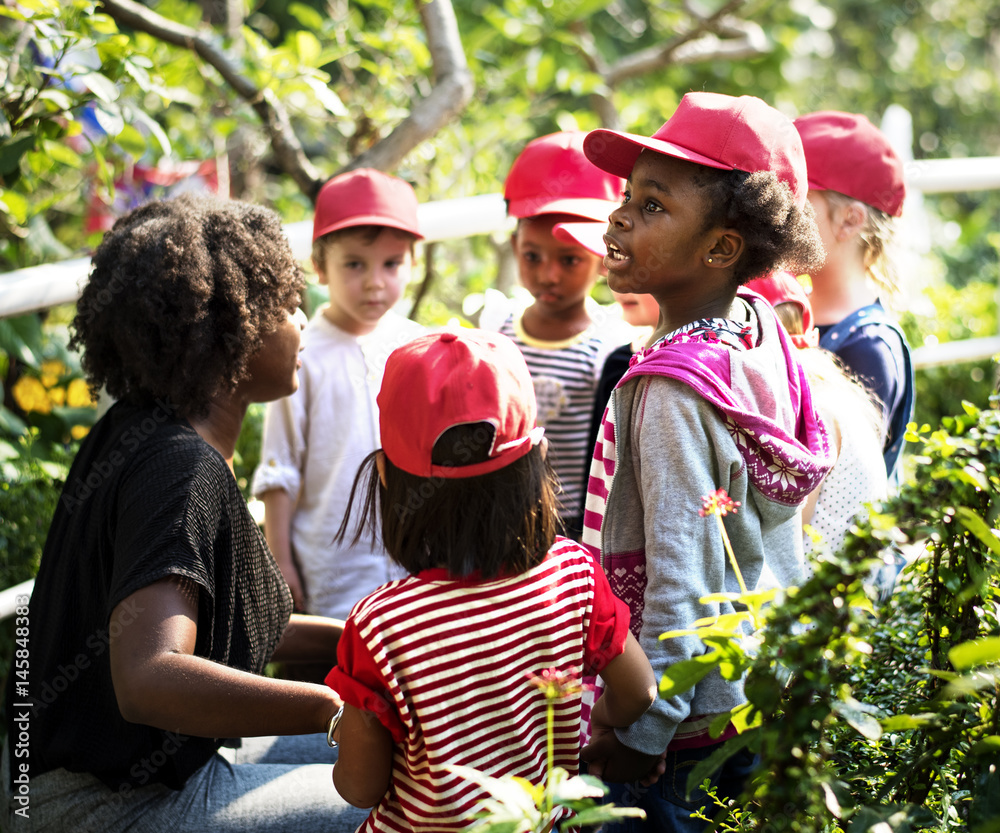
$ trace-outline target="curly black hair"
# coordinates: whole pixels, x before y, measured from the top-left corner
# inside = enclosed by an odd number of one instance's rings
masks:
[[[94,252],[89,280],[81,295],[72,324],[71,348],[83,350],[82,365],[93,391],[105,387],[110,396],[145,406],[164,399],[183,416],[204,416],[214,395],[231,392],[247,376],[249,360],[262,344],[262,336],[275,328],[287,311],[296,309],[304,288],[304,278],[283,231],[279,217],[269,209],[239,201],[184,194],[173,199],[150,202],[119,218]]]
[[[792,192],[772,171],[749,173],[738,170],[719,170],[700,166],[693,181],[705,192],[709,209],[702,228],[721,226],[737,230],[744,239],[745,248],[735,267],[733,281],[738,285],[781,269],[796,272],[809,272],[823,265],[825,253],[811,206],[807,203],[801,208],[796,205]]]

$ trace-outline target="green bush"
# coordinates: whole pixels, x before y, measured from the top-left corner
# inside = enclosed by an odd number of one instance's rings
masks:
[[[33,578],[37,571],[49,524],[68,470],[70,453],[49,448],[46,461],[32,456],[30,444],[22,439],[20,446],[22,453],[4,466],[4,477],[0,484],[0,518],[4,519],[0,527],[0,589],[11,587]],[[13,652],[13,617],[0,623],[0,680],[5,682]],[[0,726],[0,738],[4,732]]]
[[[841,552],[816,559],[813,576],[769,609],[756,653],[750,653],[737,639],[719,643],[720,622],[702,627],[722,673],[732,679],[747,671],[746,691],[749,703],[737,717],[750,728],[725,746],[722,754],[693,771],[688,786],[697,785],[738,745],[749,745],[761,753],[761,773],[737,808],[719,808],[718,829],[793,831],[800,833],[931,830],[994,833],[1000,830],[1000,557],[1000,412],[966,405],[964,415],[944,419],[941,430],[909,438],[921,448],[913,459],[915,474],[893,498],[873,509],[868,521],[854,525]],[[889,599],[876,607],[872,574],[881,567],[893,572],[895,553],[905,553],[909,562]],[[691,670],[675,667],[667,671],[662,688],[678,688]]]

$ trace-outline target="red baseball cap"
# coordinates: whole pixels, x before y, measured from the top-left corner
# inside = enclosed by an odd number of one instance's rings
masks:
[[[761,295],[774,307],[783,303],[793,303],[801,309],[803,324],[803,333],[791,333],[792,341],[799,347],[817,346],[818,340],[818,333],[813,326],[812,310],[807,291],[801,282],[789,272],[779,271],[768,276],[749,280],[745,286]]]
[[[791,120],[759,98],[748,96],[735,97],[711,92],[692,92],[684,95],[673,115],[650,137],[603,129],[591,131],[584,142],[585,154],[595,165],[613,174],[628,177],[641,152],[645,149],[713,168],[748,172],[771,171],[790,188],[798,207],[805,205],[807,190],[806,164],[801,140]]]
[[[903,163],[884,134],[863,115],[834,111],[819,111],[799,117],[793,122],[801,136],[806,156],[809,188],[815,190],[833,190],[877,208],[892,216],[901,216],[905,194]]]
[[[624,183],[619,176],[613,176],[592,164],[584,154],[583,147],[586,131],[566,131],[543,136],[529,142],[513,163],[504,184],[504,197],[507,202],[509,216],[519,218],[533,217],[545,214],[566,214],[587,220],[606,221],[609,215],[619,204]]]
[[[574,243],[581,246],[596,255],[603,258],[607,253],[607,247],[603,236],[608,227],[608,222],[591,222],[581,221],[560,223],[553,226],[552,234],[556,239],[566,242]]]
[[[414,475],[425,477],[464,478],[493,472],[526,455],[541,440],[544,430],[536,425],[536,403],[533,384],[523,356],[511,339],[500,334],[479,330],[466,329],[424,335],[393,351],[387,361],[378,398],[382,450],[394,465]],[[436,442],[446,430],[457,425],[488,422],[496,429],[488,460],[465,466],[432,465],[432,452]]]
[[[332,178],[323,185],[316,199],[313,232],[313,241],[328,233],[346,228],[368,225],[386,226],[407,232],[420,239],[424,238],[419,229],[417,215],[418,201],[412,186],[403,180],[374,169],[363,168],[350,171]]]

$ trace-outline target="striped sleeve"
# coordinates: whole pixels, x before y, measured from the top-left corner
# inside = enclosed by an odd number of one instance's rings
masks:
[[[326,677],[325,683],[336,692],[344,702],[374,715],[391,734],[395,742],[401,743],[406,735],[406,730],[399,717],[389,691],[389,687],[363,641],[359,637],[354,621],[348,618],[338,644],[337,655],[337,664]]]

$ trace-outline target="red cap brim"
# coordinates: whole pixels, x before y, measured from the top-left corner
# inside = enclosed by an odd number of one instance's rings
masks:
[[[630,176],[635,163],[642,151],[647,150],[713,168],[732,171],[732,166],[724,165],[713,159],[673,143],[638,135],[602,129],[598,129],[589,133],[584,142],[584,152],[588,159],[596,166],[610,173],[626,178]]]
[[[418,239],[424,239],[424,235],[419,232],[416,228],[395,218],[376,214],[368,214],[364,215],[353,215],[321,227],[314,227],[313,241],[324,235],[347,228],[373,225],[392,228],[409,233]]]
[[[589,198],[570,198],[554,199],[543,196],[534,196],[529,198],[510,200],[508,204],[508,215],[517,218],[529,218],[544,215],[565,215],[591,221],[606,222],[609,214],[618,206],[618,202]]]
[[[592,253],[602,258],[607,255],[607,248],[603,236],[609,224],[605,222],[569,222],[556,224],[553,228],[553,236],[557,239],[565,242],[574,243],[586,249]]]

